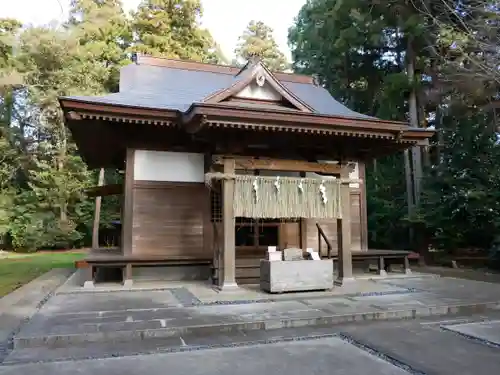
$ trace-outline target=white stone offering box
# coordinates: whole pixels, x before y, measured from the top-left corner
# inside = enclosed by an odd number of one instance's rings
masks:
[[[267,258],[268,261],[282,261],[282,251],[272,251],[267,253],[268,257]]]
[[[275,246],[268,246],[268,253],[272,252],[276,252],[277,251],[277,247]]]

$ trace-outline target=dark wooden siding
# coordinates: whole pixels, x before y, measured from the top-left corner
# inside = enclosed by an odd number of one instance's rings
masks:
[[[176,183],[137,181],[134,185],[133,230],[133,254],[180,257],[184,256],[198,258],[208,259],[212,257],[212,250],[207,244],[211,242],[209,227],[210,227],[209,214],[210,207],[209,192],[205,184],[193,183]]]

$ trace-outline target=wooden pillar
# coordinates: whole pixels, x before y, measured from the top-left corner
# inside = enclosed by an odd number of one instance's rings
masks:
[[[94,218],[92,238],[92,248],[96,250],[99,246],[99,235],[100,219],[101,205],[102,199],[101,194],[95,198],[95,207]],[[104,186],[104,177],[105,169],[101,168],[99,173],[98,182],[98,186]]]
[[[222,198],[223,214],[223,251],[222,255],[223,265],[222,279],[219,285],[220,290],[234,290],[238,288],[235,277],[236,266],[235,257],[235,221],[233,204],[234,198],[234,187],[235,181],[232,179],[223,180],[223,194]],[[232,159],[224,159],[224,174],[235,174],[235,161]]]
[[[380,256],[378,262],[378,267],[379,275],[384,277],[387,276],[386,265],[385,266],[385,261],[383,256]]]
[[[83,286],[85,289],[89,289],[94,288],[94,269],[93,265],[88,265],[86,269],[85,267],[83,270],[84,276],[84,282]]]
[[[368,225],[367,202],[366,179],[366,166],[365,162],[358,162],[359,177],[362,182],[359,186],[360,194],[360,222],[361,228],[360,232],[361,236],[360,243],[361,241],[361,250],[368,251]]]
[[[338,253],[339,259],[338,272],[338,276],[335,282],[336,285],[341,285],[346,282],[354,280],[352,270],[351,238],[351,223],[350,216],[351,212],[350,191],[349,182],[342,184],[340,189],[341,199],[341,205],[342,219],[337,220],[338,246]],[[341,179],[349,180],[349,175],[351,168],[349,164],[346,164],[341,171]]]
[[[408,256],[405,256],[404,261],[404,268],[405,274],[409,275],[412,274],[410,267],[409,259]]]
[[[122,220],[121,247],[122,253],[128,255],[132,253],[132,240],[133,218],[133,196],[134,174],[134,149],[127,149],[126,156],[126,165],[123,197]]]
[[[133,246],[132,240],[133,238],[133,197],[134,175],[134,163],[135,149],[127,149],[126,154],[126,163],[124,187],[123,198],[122,219],[121,242],[121,250],[124,255],[128,255],[132,254]],[[132,285],[132,273],[131,266],[127,264],[124,274],[123,282],[124,286],[129,287]]]

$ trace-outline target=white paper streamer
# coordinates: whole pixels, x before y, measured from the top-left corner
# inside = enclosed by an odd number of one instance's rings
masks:
[[[328,201],[326,194],[326,188],[324,184],[324,181],[322,181],[319,188],[323,204],[326,204]]]
[[[276,189],[276,192],[279,193],[280,191],[280,178],[281,177],[277,176],[274,185]]]
[[[255,178],[252,185],[253,185],[254,196],[256,203],[258,200],[258,188],[259,190],[258,184],[258,180],[259,179]]]

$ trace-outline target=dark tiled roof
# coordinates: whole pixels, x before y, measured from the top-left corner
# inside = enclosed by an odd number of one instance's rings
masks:
[[[95,103],[111,104],[128,106],[185,111],[194,103],[202,102],[204,98],[220,90],[226,89],[244,77],[243,73],[236,77],[229,74],[145,65],[130,64],[122,69],[120,75],[120,92],[97,97],[81,96],[73,96],[68,98]],[[297,97],[314,109],[316,113],[324,115],[364,118],[373,118],[353,111],[334,99],[326,89],[307,83],[280,81],[284,86]]]

